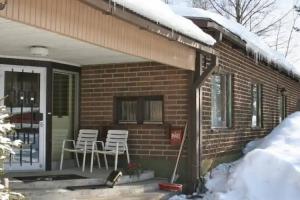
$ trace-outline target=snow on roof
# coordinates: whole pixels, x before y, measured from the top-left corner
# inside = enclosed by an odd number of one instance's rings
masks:
[[[288,74],[295,75],[300,77],[300,67],[293,66],[285,57],[285,56],[278,52],[272,49],[257,35],[249,31],[245,27],[238,23],[232,20],[226,18],[218,14],[207,11],[202,9],[196,8],[177,6],[170,6],[174,12],[182,16],[195,18],[208,19],[213,21],[229,31],[239,37],[246,42],[246,49],[254,53],[257,58],[263,57],[265,59],[270,63],[272,62],[284,70],[288,72]]]
[[[193,23],[192,21],[174,13],[169,6],[160,0],[111,0],[114,2],[132,11],[153,21],[157,23],[165,26],[171,29],[208,45],[214,45],[216,41],[214,38],[207,34],[200,28]]]

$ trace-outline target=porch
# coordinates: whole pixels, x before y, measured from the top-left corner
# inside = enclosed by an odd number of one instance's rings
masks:
[[[142,162],[142,165],[148,169],[154,169],[158,172],[157,176],[169,176],[179,146],[170,146],[169,133],[171,127],[183,127],[187,119],[187,104],[190,70],[182,69],[153,61],[133,55],[120,52],[98,46],[10,20],[0,18],[0,28],[4,31],[0,33],[0,45],[7,47],[0,50],[0,79],[1,83],[0,92],[1,96],[9,95],[5,103],[12,115],[11,122],[15,124],[18,132],[10,137],[24,140],[24,148],[17,151],[16,155],[7,165],[5,169],[15,171],[41,171],[58,169],[62,144],[63,139],[76,139],[79,128],[100,129],[99,140],[105,141],[106,130],[116,128],[129,130],[129,151],[134,161]],[[127,116],[128,123],[120,122],[125,119],[117,119],[116,101],[120,102],[129,98],[133,98],[133,104],[142,99],[145,105],[156,104],[158,114],[152,113],[157,119],[145,119],[145,122],[138,121],[134,118]],[[32,54],[31,50],[33,46],[43,47],[49,51],[46,56]],[[64,166],[73,167],[74,157],[70,154],[65,156]]]
[[[158,191],[158,182],[164,182],[167,180],[154,178],[154,171],[143,171],[139,176],[135,175],[130,176],[128,175],[123,175],[117,184],[113,189],[103,186],[93,187],[96,185],[103,185],[109,173],[109,171],[102,169],[96,169],[93,173],[83,172],[78,168],[74,168],[61,171],[35,172],[28,172],[10,173],[6,174],[6,177],[10,177],[10,187],[13,191],[22,193],[26,198],[31,200],[70,199],[90,199],[112,199],[119,198],[121,195],[123,199],[168,199],[173,193]],[[91,189],[79,189],[74,191],[66,188],[70,186],[91,186]],[[63,177],[63,176],[67,179],[53,180],[48,177]],[[38,179],[34,180],[35,175]],[[44,177],[44,181],[40,179]]]
[[[170,144],[170,133],[172,129],[181,130],[189,119],[189,106],[196,98],[189,100],[192,87],[193,73],[197,61],[197,69],[204,63],[209,63],[199,58],[198,50],[205,54],[205,60],[214,51],[200,41],[194,40],[178,33],[174,35],[174,31],[142,17],[135,21],[125,21],[120,15],[129,14],[132,18],[141,17],[130,12],[125,12],[123,8],[113,9],[117,16],[109,15],[100,8],[91,6],[81,1],[60,1],[55,4],[50,0],[45,1],[40,6],[39,1],[20,3],[13,0],[8,1],[7,11],[0,11],[0,45],[6,48],[0,48],[0,96],[8,95],[6,104],[14,117],[11,121],[17,125],[18,132],[10,137],[24,140],[24,149],[18,150],[15,159],[11,158],[5,169],[13,171],[31,171],[30,174],[39,171],[54,171],[58,169],[62,144],[63,139],[76,139],[78,130],[86,128],[100,130],[100,140],[104,141],[108,129],[124,129],[129,130],[129,136],[128,143],[131,160],[142,164],[143,168],[155,170],[157,177],[170,177],[179,146]],[[187,151],[184,151],[184,163],[180,166],[183,179],[187,177],[187,166],[193,166],[187,163]],[[70,154],[64,157],[66,166],[72,167],[75,158]],[[64,11],[56,8],[56,6],[64,7],[69,16],[60,21]],[[41,11],[42,7],[48,12],[32,12],[32,10]],[[20,15],[11,14],[11,12],[20,12]],[[87,17],[81,17],[82,12]],[[30,13],[31,18],[26,17]]]

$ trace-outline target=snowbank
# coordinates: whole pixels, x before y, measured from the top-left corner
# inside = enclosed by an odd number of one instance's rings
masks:
[[[296,112],[288,117],[267,136],[261,140],[250,143],[250,147],[247,147],[249,152],[241,159],[235,162],[227,164],[222,164],[215,168],[210,175],[207,175],[207,181],[206,186],[209,191],[205,194],[204,200],[299,200],[300,196],[300,112]],[[172,199],[184,199],[184,196],[176,196]]]
[[[268,62],[272,62],[276,64],[280,68],[281,68],[289,73],[300,77],[300,69],[288,62],[284,55],[270,48],[260,37],[253,33],[249,31],[242,25],[232,20],[230,20],[218,14],[201,9],[188,7],[176,6],[171,6],[174,12],[182,16],[189,17],[199,18],[212,20],[223,27],[228,31],[234,34],[239,37],[246,42],[246,48],[250,51],[255,54],[257,58],[261,57],[265,58]]]
[[[114,2],[130,10],[151,20],[159,24],[161,24],[173,30],[197,40],[202,42],[208,45],[214,45],[216,41],[209,35],[205,33],[197,26],[191,21],[181,16],[176,14],[171,10],[169,6],[160,0],[111,0]]]
[[[300,196],[300,115],[300,111],[291,115],[286,119],[267,136],[259,142],[257,148],[251,151],[241,160],[234,166],[234,169],[227,167],[228,170],[223,170],[229,174],[227,178],[223,178],[217,175],[207,181],[208,188],[213,194],[211,200],[239,200],[243,199],[248,200],[265,200],[269,199],[276,200],[298,200]],[[217,180],[220,182],[225,182],[222,187],[218,187],[217,184],[211,184]]]

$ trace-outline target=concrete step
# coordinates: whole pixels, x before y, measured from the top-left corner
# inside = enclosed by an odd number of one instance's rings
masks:
[[[166,192],[158,190],[158,183],[163,181],[162,180],[155,179],[151,180],[137,183],[126,184],[122,185],[118,185],[113,188],[105,188],[97,189],[81,190],[71,191],[63,189],[53,189],[49,190],[32,188],[31,190],[15,190],[16,192],[20,192],[25,195],[28,199],[35,200],[53,200],[51,199],[60,200],[64,200],[68,199],[73,200],[114,200],[122,198],[126,200],[133,199],[151,200],[158,199],[167,199],[170,197],[171,193]]]
[[[148,192],[137,194],[128,195],[122,196],[121,200],[167,200],[175,194],[173,193],[162,191],[155,191],[153,192]],[[113,198],[107,198],[103,199],[104,200],[116,200],[116,197],[111,197]],[[98,200],[102,200],[98,198],[96,199]],[[91,200],[97,200],[93,199],[88,199]],[[88,200],[87,198],[86,200]]]
[[[60,180],[48,181],[38,181],[27,183],[25,183],[19,180],[13,179],[15,180],[10,180],[10,188],[13,190],[30,190],[33,188],[37,190],[46,190],[59,189],[63,189],[69,186],[76,186],[93,185],[104,184],[105,182],[106,176],[101,177],[93,178],[89,177],[85,179]],[[130,176],[126,175],[122,176],[117,184],[121,184],[132,183],[149,180],[154,178],[154,172],[152,171],[145,171],[138,176]]]
[[[167,200],[173,196],[174,194],[174,193],[163,191],[155,191],[153,192],[145,192],[140,194],[130,195],[122,196],[122,200]],[[114,200],[117,198],[109,198],[107,199],[98,199],[101,200]]]

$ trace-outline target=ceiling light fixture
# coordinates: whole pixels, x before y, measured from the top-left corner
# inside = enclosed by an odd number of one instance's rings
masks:
[[[5,1],[0,3],[0,10],[2,10],[6,7],[7,3],[7,0],[5,0]]]
[[[49,53],[49,51],[47,47],[41,46],[31,46],[30,49],[30,53],[35,56],[40,56],[44,57],[48,55]]]

